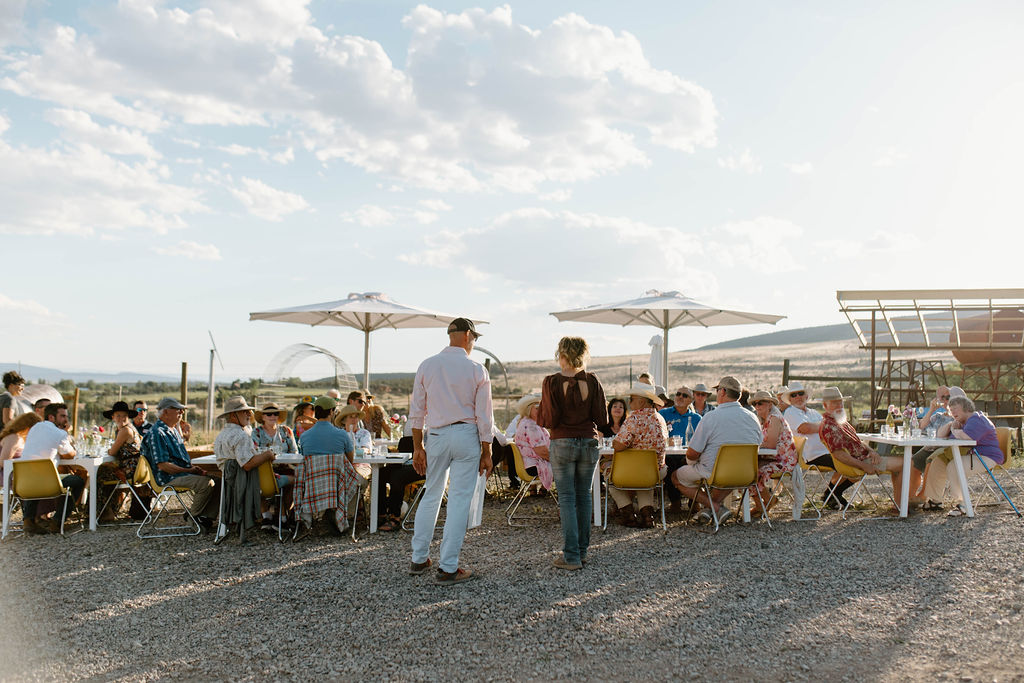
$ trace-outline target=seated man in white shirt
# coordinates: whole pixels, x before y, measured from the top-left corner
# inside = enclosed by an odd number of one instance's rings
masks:
[[[822,441],[819,435],[819,427],[823,418],[819,411],[807,407],[808,393],[800,381],[795,381],[790,384],[785,400],[790,404],[783,415],[794,435],[798,434],[806,439],[802,453],[803,460],[809,465],[833,468],[833,460],[828,448]],[[845,499],[841,498],[842,493],[853,483],[835,474],[820,499],[830,507],[836,509],[845,504]]]
[[[36,424],[29,430],[21,457],[22,460],[43,459],[52,459],[59,467],[61,459],[70,459],[75,457],[76,453],[71,437],[67,430],[69,423],[66,403],[51,403],[44,409],[44,421]],[[36,515],[38,501],[24,501],[24,531],[30,534],[61,533],[61,510],[57,511],[52,519],[47,520]],[[85,486],[85,480],[77,474],[68,474],[61,477],[62,486],[72,490],[71,505],[80,500]],[[68,509],[64,516],[65,520],[72,510]]]
[[[247,405],[243,396],[229,398],[225,405],[225,411],[217,417],[225,419],[227,423],[215,439],[214,452],[219,468],[223,471],[227,462],[233,459],[246,473],[258,469],[264,462],[272,462],[277,455],[270,449],[257,454],[250,426],[252,419],[254,408]],[[291,478],[284,475],[276,475],[278,479],[278,486],[283,489],[291,484]],[[269,513],[262,514],[264,525],[267,529],[274,529]],[[234,502],[230,499],[225,499],[224,506]]]

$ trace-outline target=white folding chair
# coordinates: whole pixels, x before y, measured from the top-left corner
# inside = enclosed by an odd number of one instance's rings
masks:
[[[157,484],[150,465],[146,457],[142,455],[139,459],[133,482],[135,486],[147,486],[152,494],[151,505],[146,516],[137,529],[137,537],[142,538],[155,538],[198,535],[202,530],[200,525],[187,506],[182,494],[191,494],[191,490],[185,487],[176,487],[172,484],[164,485]],[[170,518],[168,503],[172,500],[176,500],[181,508],[184,524],[180,525],[161,526],[159,521]]]

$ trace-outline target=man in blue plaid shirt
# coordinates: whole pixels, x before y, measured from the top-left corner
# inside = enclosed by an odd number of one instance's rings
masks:
[[[220,501],[214,494],[216,490],[216,480],[206,474],[200,466],[192,466],[181,433],[177,428],[186,407],[172,398],[163,398],[157,406],[158,419],[147,432],[142,443],[142,452],[151,465],[156,483],[162,486],[169,485],[191,489],[194,501],[189,509],[206,531],[212,529]]]

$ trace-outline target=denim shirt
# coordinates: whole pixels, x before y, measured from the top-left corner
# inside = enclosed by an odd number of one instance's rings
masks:
[[[163,472],[157,467],[161,463],[168,462],[183,468],[191,468],[191,462],[180,433],[158,419],[143,438],[141,451],[151,465],[156,483],[162,486],[169,484],[172,480],[183,474],[171,474]]]

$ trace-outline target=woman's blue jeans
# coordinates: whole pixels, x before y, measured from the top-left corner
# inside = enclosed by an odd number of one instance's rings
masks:
[[[598,442],[593,438],[562,438],[550,440],[549,456],[557,491],[564,545],[563,552],[565,563],[578,564],[586,558],[590,540],[592,511],[592,482],[599,455]]]

